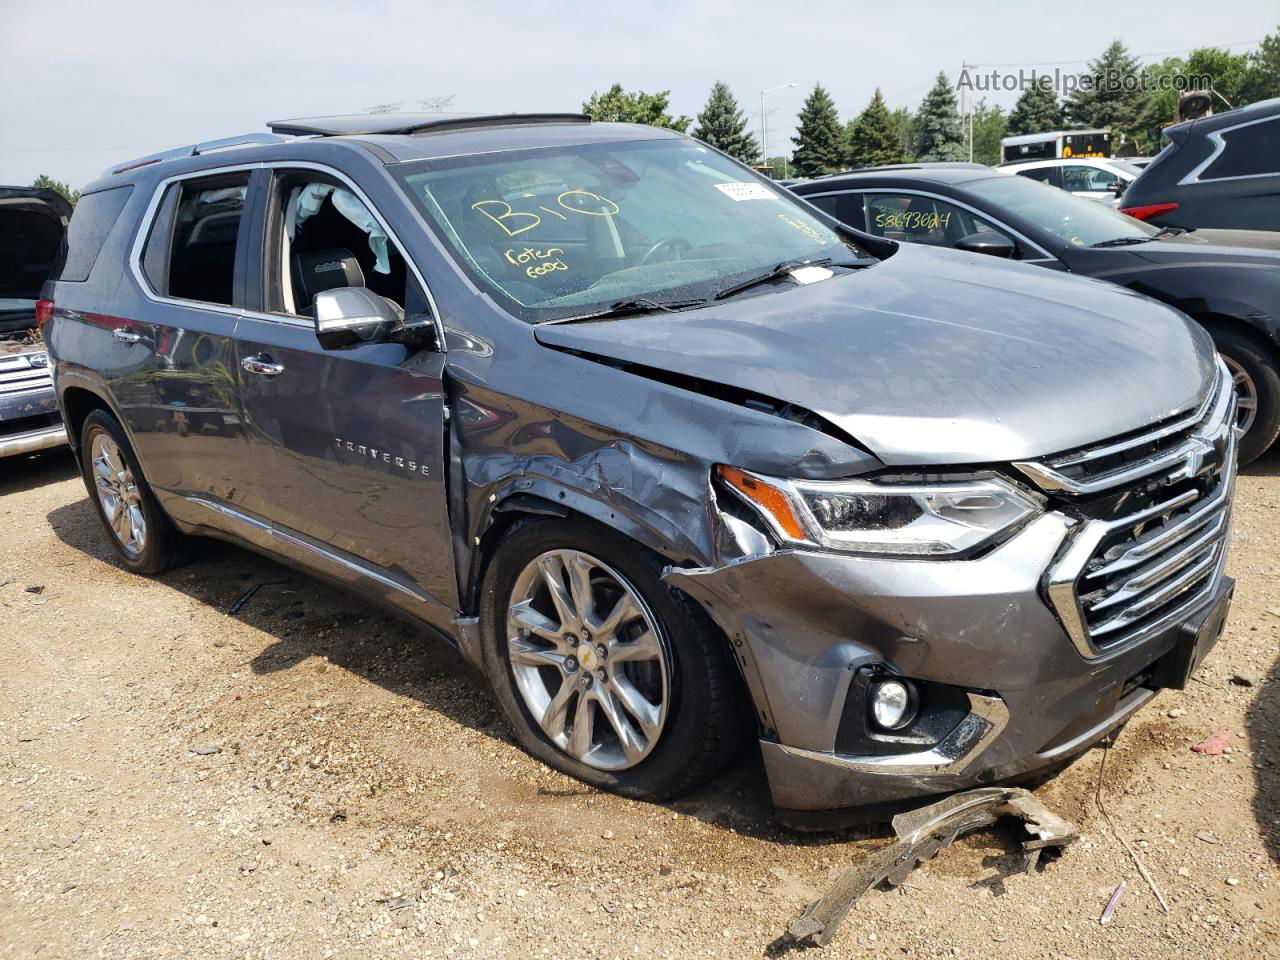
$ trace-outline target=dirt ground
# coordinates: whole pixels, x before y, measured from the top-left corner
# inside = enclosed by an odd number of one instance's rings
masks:
[[[646,805],[595,792],[529,758],[514,745],[483,683],[442,646],[362,602],[245,551],[211,543],[201,559],[154,581],[117,568],[65,450],[0,466],[0,958],[761,957],[791,952],[779,938],[792,918],[843,867],[883,842],[883,834],[802,835],[772,825],[758,755],[750,755],[720,784],[671,805]],[[1036,793],[1079,825],[1083,839],[1039,873],[1017,874],[1015,829],[999,826],[969,836],[914,873],[906,887],[866,895],[824,954],[834,957],[1199,958],[1280,956],[1280,453],[1240,477],[1230,571],[1240,583],[1226,635],[1188,691],[1163,693],[1125,729],[1108,759],[1102,797],[1117,830],[1131,842],[1170,906],[1166,915],[1094,803],[1102,750],[1092,750]],[[1236,734],[1231,751],[1215,758],[1191,752],[1191,745],[1224,727]],[[1099,925],[1102,909],[1121,880],[1128,885],[1110,924]],[[228,607],[258,583],[263,587],[233,616]]]

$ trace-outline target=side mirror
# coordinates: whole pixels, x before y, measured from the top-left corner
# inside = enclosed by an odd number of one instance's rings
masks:
[[[391,302],[364,287],[342,287],[319,292],[314,299],[315,328],[318,341],[324,349],[342,349],[362,343],[388,340],[404,323],[403,311]]]
[[[1117,178],[1112,184],[1111,186],[1117,199],[1121,197],[1125,191],[1127,186],[1126,182],[1124,180]]]
[[[968,235],[956,242],[955,249],[967,252],[982,254],[1008,259],[1013,257],[1016,252],[1016,247],[1011,239],[1000,233],[988,231]]]

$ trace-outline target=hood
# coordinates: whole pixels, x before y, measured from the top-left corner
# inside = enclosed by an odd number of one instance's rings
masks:
[[[1183,254],[1197,252],[1225,256],[1253,256],[1264,255],[1264,251],[1280,251],[1280,232],[1263,230],[1206,229],[1202,228],[1161,238],[1136,249],[1145,250],[1157,244],[1160,249],[1175,250]]]
[[[17,306],[4,301],[35,300],[59,257],[72,207],[63,197],[51,190],[0,186],[0,311]]]
[[[536,338],[543,344],[736,387],[809,409],[857,439],[887,464],[936,465],[1013,461],[1068,450],[1140,428],[1197,405],[1212,384],[1215,360],[1210,337],[1177,311],[1117,286],[987,257],[902,245],[893,256],[876,266],[804,286],[766,292],[691,311],[536,327]]]

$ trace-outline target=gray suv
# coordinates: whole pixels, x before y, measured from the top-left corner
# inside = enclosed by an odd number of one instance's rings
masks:
[[[189,147],[124,165],[88,187],[76,213],[108,212],[69,254],[88,269],[47,286],[56,389],[93,503],[126,568],[156,574],[180,559],[191,534],[235,540],[354,590],[441,634],[488,677],[520,743],[542,761],[599,787],[650,800],[672,797],[712,778],[745,742],[758,741],[776,805],[793,823],[1045,770],[1097,742],[1166,686],[1180,686],[1218,637],[1233,585],[1223,574],[1235,467],[1234,392],[1207,334],[1174,309],[1112,286],[974,255],[898,244],[852,230],[707,146],[675,132],[560,115],[457,118],[378,114],[276,122],[268,133]]]

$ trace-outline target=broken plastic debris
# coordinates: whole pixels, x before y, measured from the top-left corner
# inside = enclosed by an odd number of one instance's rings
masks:
[[[869,889],[883,881],[895,886],[902,884],[913,869],[953,843],[961,835],[988,826],[1004,815],[1018,817],[1032,837],[1021,844],[1026,856],[1021,869],[1031,871],[1046,847],[1062,848],[1079,838],[1075,826],[1050,811],[1025,788],[981,788],[953,795],[937,802],[893,817],[892,826],[899,840],[869,856],[865,862],[843,873],[823,897],[809,905],[801,916],[791,923],[787,931],[796,942],[822,946],[828,944],[855,901]]]
[[[1234,736],[1233,730],[1228,729],[1220,729],[1190,749],[1195,752],[1211,756],[1221,755],[1232,741]]]
[[[1104,925],[1108,923],[1126,889],[1126,882],[1122,880],[1113,893],[1100,917],[1099,921],[1100,925]]]

